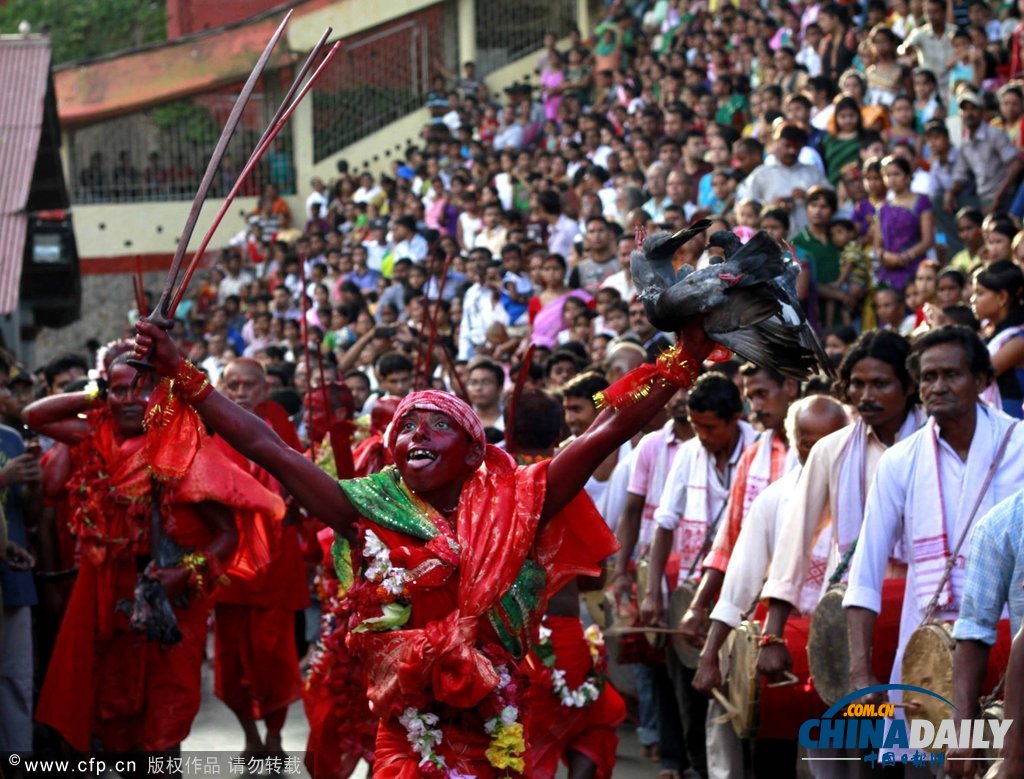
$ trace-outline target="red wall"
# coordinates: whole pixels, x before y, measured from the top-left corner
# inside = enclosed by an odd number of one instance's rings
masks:
[[[281,0],[201,0],[166,0],[168,40],[174,40],[187,34],[240,21],[280,5]]]

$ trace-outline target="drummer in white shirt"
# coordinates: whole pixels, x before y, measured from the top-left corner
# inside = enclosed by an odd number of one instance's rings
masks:
[[[1024,429],[1007,416],[979,404],[977,395],[991,382],[993,370],[984,344],[972,331],[960,326],[945,326],[919,337],[913,348],[909,366],[918,380],[921,399],[930,418],[924,428],[882,454],[867,500],[865,518],[852,559],[849,584],[844,601],[848,618],[851,666],[850,686],[853,691],[878,683],[870,669],[873,630],[881,602],[882,584],[887,564],[898,541],[908,562],[906,593],[902,609],[899,642],[890,682],[899,683],[903,651],[912,632],[919,626],[943,576],[948,556],[969,524],[1016,491],[1024,479]],[[960,551],[948,582],[943,586],[933,617],[942,622],[955,620],[962,599],[966,546]]]

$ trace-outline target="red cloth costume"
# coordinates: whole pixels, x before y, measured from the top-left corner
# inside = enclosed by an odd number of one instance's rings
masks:
[[[511,455],[488,445],[484,462],[464,484],[452,524],[405,490],[396,471],[387,469],[379,475],[340,483],[365,520],[360,529],[364,562],[369,563],[370,531],[383,545],[390,565],[408,572],[399,600],[410,608],[401,630],[352,632],[348,644],[360,654],[368,673],[368,695],[372,711],[381,718],[376,744],[374,776],[409,778],[428,775],[399,717],[411,711],[436,714],[442,741],[433,750],[444,759],[446,768],[486,779],[517,774],[516,769],[495,767],[487,754],[491,739],[485,724],[519,696],[518,664],[535,639],[537,625],[549,597],[577,575],[599,575],[599,563],[618,547],[613,536],[584,493],[544,526],[538,527],[545,494],[548,462],[517,468]],[[366,566],[351,592],[359,622],[381,616],[383,585],[369,579]],[[395,501],[410,501],[419,515],[402,517]],[[471,425],[463,426],[473,439]],[[401,406],[394,418],[403,418]],[[449,413],[462,427],[462,419]]]
[[[552,670],[532,655],[526,665],[530,683],[527,695],[529,706],[528,731],[531,762],[534,779],[549,779],[555,776],[560,761],[566,761],[567,752],[574,751],[583,755],[597,766],[596,779],[607,779],[612,776],[618,741],[616,730],[626,716],[625,702],[610,684],[605,685],[598,699],[582,707],[565,706],[553,688]],[[565,683],[570,690],[577,690],[594,670],[595,664],[579,618],[548,616],[543,621],[551,633],[549,640],[555,656],[555,667],[565,672]]]
[[[74,453],[80,465],[69,483],[74,508],[73,523],[81,548],[80,571],[57,640],[35,717],[58,731],[77,751],[89,751],[94,734],[108,751],[163,751],[186,738],[200,703],[200,673],[210,600],[190,592],[187,609],[174,608],[183,639],[171,647],[148,642],[143,634],[130,629],[127,617],[114,609],[119,599],[131,600],[139,571],[148,560],[152,477],[143,453],[145,436],[122,439],[107,409],[90,412],[91,433]],[[214,501],[236,510],[263,512],[276,517],[283,515],[283,502],[221,456],[211,447],[202,447],[184,478],[168,484],[162,492],[163,531],[185,549],[201,549],[213,540],[210,532],[197,513],[195,504]]]
[[[297,528],[265,513],[238,522],[240,530],[239,552],[229,570],[230,583],[219,592],[215,609],[215,694],[234,712],[251,719],[263,719],[272,712],[281,710],[301,697],[301,683],[294,634],[294,613],[309,604],[309,593]],[[281,494],[282,487],[268,472],[249,461],[218,436],[210,442],[223,456],[250,474],[262,485],[276,494]],[[283,408],[275,402],[266,402],[257,407],[257,412],[292,449],[302,450],[294,427]]]
[[[309,726],[305,758],[306,767],[312,779],[346,779],[355,770],[360,759],[373,762],[373,749],[377,728],[377,718],[370,713],[366,697],[366,679],[362,666],[346,645],[353,604],[345,596],[351,583],[351,556],[347,562],[349,574],[344,584],[339,580],[329,547],[334,539],[333,530],[327,529],[320,536],[326,545],[323,571],[318,581],[322,611],[321,634],[310,664],[309,673],[303,684],[303,703]]]

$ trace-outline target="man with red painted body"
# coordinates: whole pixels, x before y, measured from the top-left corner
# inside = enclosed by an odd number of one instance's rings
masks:
[[[600,518],[580,518],[572,505],[593,469],[663,407],[678,386],[687,386],[712,348],[698,325],[679,348],[631,379],[626,394],[606,394],[618,411],[606,410],[589,430],[548,461],[519,468],[507,453],[485,444],[482,425],[466,404],[447,392],[415,392],[400,403],[386,439],[397,466],[371,477],[336,482],[284,443],[265,425],[254,425],[252,417],[198,381],[163,330],[142,321],[137,326],[137,354],[152,353],[157,372],[188,389],[179,396],[232,445],[273,473],[309,512],[328,523],[358,550],[362,561],[352,591],[359,623],[350,640],[367,665],[370,708],[380,719],[375,754],[375,777],[441,776],[452,770],[485,778],[525,773],[528,753],[520,707],[520,662],[534,641],[537,621],[549,598],[575,576],[599,574],[599,563],[615,545]]]
[[[176,475],[163,470],[158,482],[145,451],[155,443],[145,433],[144,422],[153,382],[148,377],[135,384],[136,371],[126,363],[127,354],[111,365],[108,397],[101,403],[98,390],[51,396],[26,408],[26,421],[35,430],[73,447],[74,470],[69,487],[73,504],[72,525],[81,548],[80,568],[42,689],[36,719],[58,731],[76,751],[89,752],[97,741],[106,752],[175,752],[189,730],[200,705],[200,672],[212,594],[237,546],[234,512],[263,512],[278,519],[283,513],[283,502],[207,445],[186,460]],[[127,613],[139,589],[156,583],[162,588],[172,608],[178,640],[166,633],[164,644],[131,627]],[[177,564],[160,567],[153,556],[176,544]],[[160,526],[162,538],[152,539],[153,526]]]
[[[245,755],[282,754],[281,733],[289,705],[300,698],[299,664],[295,642],[294,613],[309,604],[309,594],[296,525],[260,516],[257,521],[261,538],[250,545],[241,544],[241,553],[229,573],[231,581],[219,594],[215,608],[215,692],[237,717],[245,734]],[[267,398],[266,378],[262,364],[249,358],[238,358],[227,365],[219,381],[226,398],[266,422],[292,449],[301,450],[296,431],[283,408]],[[269,489],[285,497],[281,484],[261,467],[244,457],[217,435],[211,445]],[[261,738],[257,728],[258,719],[266,723],[266,739]],[[243,555],[251,551],[260,559],[246,560]]]

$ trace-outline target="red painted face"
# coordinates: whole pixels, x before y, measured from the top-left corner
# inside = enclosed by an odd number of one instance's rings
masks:
[[[466,433],[445,413],[412,410],[394,422],[398,427],[393,454],[397,468],[410,489],[417,493],[430,493],[448,486],[466,477],[479,466],[483,456],[480,447],[472,443]]]
[[[109,386],[107,399],[108,407],[122,435],[129,438],[142,435],[144,431],[143,424],[147,407],[154,385],[154,374],[143,374],[136,385],[132,386],[137,370],[126,364],[115,365],[109,374]]]
[[[321,441],[334,424],[352,418],[354,406],[352,394],[347,385],[339,382],[334,382],[328,385],[326,393],[319,388],[311,389],[306,399],[308,411],[307,425],[311,440]]]

